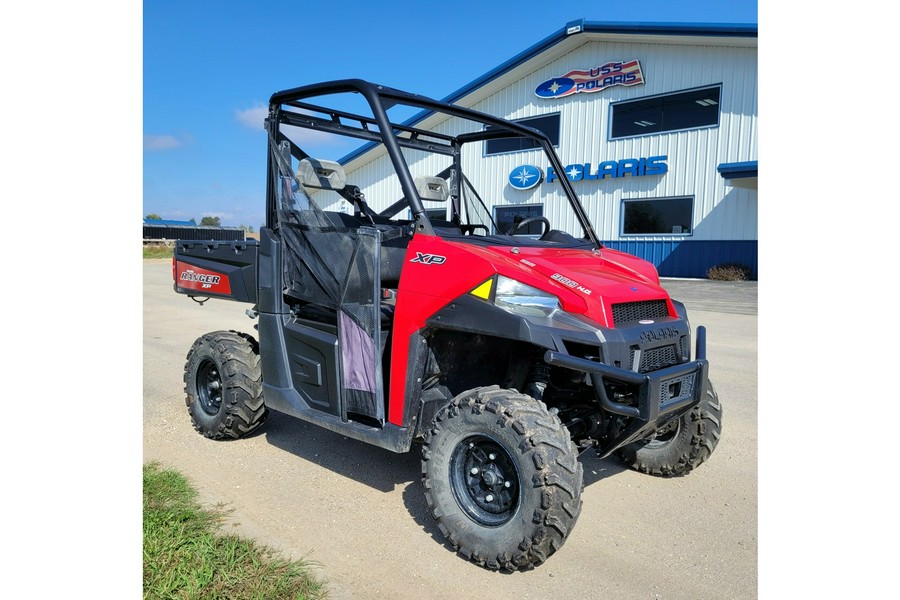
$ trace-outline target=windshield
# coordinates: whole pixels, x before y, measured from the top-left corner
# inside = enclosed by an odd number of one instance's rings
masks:
[[[567,247],[600,246],[590,224],[565,175],[548,139],[541,132],[469,110],[362,82],[334,82],[359,93],[328,94],[328,100],[336,101],[328,107],[317,102],[322,98],[306,101],[322,84],[280,94],[302,98],[276,102],[270,108],[270,131],[275,145],[289,142],[293,171],[306,159],[327,166],[333,180],[324,186],[315,181],[307,190],[310,199],[324,212],[350,215],[381,226],[414,227],[416,233],[426,233],[468,242],[495,245],[549,245]],[[492,152],[491,143],[499,140],[514,151]],[[302,176],[296,183],[303,187]],[[399,122],[394,116],[406,117]]]

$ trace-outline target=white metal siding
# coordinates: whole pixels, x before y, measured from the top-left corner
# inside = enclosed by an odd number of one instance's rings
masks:
[[[694,196],[692,235],[679,238],[687,240],[757,240],[757,190],[731,187],[716,171],[718,164],[757,160],[758,143],[757,114],[757,48],[702,45],[591,41],[527,74],[471,106],[475,109],[512,120],[556,112],[561,114],[560,146],[557,150],[563,164],[590,163],[594,169],[601,161],[667,155],[667,174],[573,182],[601,240],[630,239],[620,235],[622,199]],[[716,127],[609,141],[610,103],[717,84],[721,84],[720,124]],[[558,100],[539,99],[533,92],[540,83],[573,69],[588,69],[613,60],[639,59],[646,84],[629,87],[618,86],[596,93],[580,93]],[[464,158],[463,167],[486,202],[498,207],[534,202],[528,194],[511,188],[506,181],[511,170],[522,164],[534,164],[546,171],[547,165],[537,150],[487,157],[482,171],[476,173]],[[348,174],[348,180],[360,186],[374,209],[384,208],[402,196],[386,155],[382,155]],[[558,183],[542,183],[538,192],[545,214],[555,228],[575,231],[571,214],[563,215]],[[448,158],[426,165],[433,173],[449,164]],[[451,135],[446,121],[431,128]],[[641,236],[641,239],[673,239],[671,235],[658,238]],[[409,157],[418,153],[404,152]]]

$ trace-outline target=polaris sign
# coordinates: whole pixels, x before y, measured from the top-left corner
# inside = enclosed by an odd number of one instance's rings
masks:
[[[508,179],[509,183],[514,189],[525,190],[533,188],[543,181],[543,173],[539,168],[532,165],[524,165],[514,168]]]
[[[596,170],[592,170],[590,163],[568,165],[565,169],[566,176],[570,181],[593,180],[606,178],[619,178],[629,175],[634,176],[659,175],[665,174],[668,169],[666,162],[667,155],[639,159],[631,158],[618,161],[605,161],[598,164]],[[548,183],[553,181],[559,176],[554,171],[552,167],[548,167],[546,179]]]
[[[636,58],[628,61],[614,61],[588,69],[579,69],[571,70],[563,75],[546,81],[537,86],[534,93],[540,98],[551,99],[561,98],[578,93],[592,93],[601,91],[614,86],[631,86],[645,83],[639,62]]]
[[[617,161],[602,161],[594,167],[591,163],[577,163],[566,166],[564,171],[566,178],[573,182],[588,180],[601,180],[605,178],[613,179],[628,176],[636,177],[665,174],[668,170],[667,155],[642,158],[630,158]],[[509,175],[509,183],[513,188],[523,190],[531,189],[540,183],[544,178],[540,168],[530,165],[522,165],[514,168]],[[547,167],[545,182],[551,183],[560,177],[552,167]]]

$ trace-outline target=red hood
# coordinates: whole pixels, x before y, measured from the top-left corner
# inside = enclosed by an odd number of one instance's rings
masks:
[[[612,326],[612,304],[649,300],[668,299],[668,294],[659,284],[658,274],[652,263],[629,254],[604,248],[598,251],[567,249],[555,249],[520,247],[517,255],[509,247],[492,247],[488,249],[506,260],[496,264],[506,264],[518,271],[503,273],[527,284],[557,294],[566,311],[582,314],[601,324]],[[668,313],[675,314],[670,304]]]

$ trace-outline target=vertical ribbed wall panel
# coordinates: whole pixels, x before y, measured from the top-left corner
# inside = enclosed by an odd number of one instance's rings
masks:
[[[600,238],[642,248],[641,255],[683,242],[738,240],[755,241],[758,235],[757,190],[734,187],[717,173],[718,164],[758,160],[757,49],[714,44],[714,40],[701,45],[687,43],[607,42],[592,41],[542,65],[471,106],[476,109],[512,120],[557,112],[561,114],[561,140],[557,151],[564,165],[590,163],[594,169],[601,161],[667,155],[668,172],[662,175],[573,182]],[[609,141],[610,103],[718,84],[722,84],[720,122],[716,127]],[[482,158],[483,147],[476,147],[463,156],[463,167],[489,207],[541,203],[553,227],[574,232],[575,224],[556,183],[544,183],[531,193],[512,189],[506,180],[514,167],[531,163],[545,171],[548,165],[539,152],[527,151]],[[623,199],[680,197],[694,197],[693,234],[682,236],[621,236]],[[629,87],[618,86],[593,94],[577,94],[558,100],[540,99],[533,93],[538,84],[575,68],[587,69],[613,60],[639,59],[646,84]],[[360,186],[373,208],[384,208],[402,196],[385,154],[348,174],[348,180]],[[432,173],[449,164],[449,158],[414,160],[414,174]],[[439,132],[458,134],[446,120],[432,128]],[[407,156],[416,157],[418,153],[408,151]]]
[[[732,263],[740,264],[750,269],[752,279],[758,279],[758,242],[754,241],[653,241],[607,241],[603,244],[608,248],[637,256],[653,263],[662,277],[706,278],[711,267]]]
[[[757,160],[757,70],[756,49],[708,45],[591,42],[543,66],[473,106],[479,110],[512,119],[561,112],[561,144],[557,150],[563,164],[588,162],[595,167],[601,161],[667,155],[668,172],[663,175],[575,182],[575,187],[601,238],[620,239],[622,199],[694,196],[693,234],[683,240],[741,239],[752,240],[757,238],[756,191],[731,187],[715,170],[720,163]],[[610,103],[716,84],[722,84],[720,123],[718,127],[609,141]],[[532,91],[540,83],[574,68],[589,68],[614,60],[625,60],[639,58],[647,84],[629,87],[616,87],[592,94],[578,94],[556,101],[537,98]],[[493,182],[498,205],[515,202],[515,194],[503,194],[508,173],[518,165],[535,161],[533,153],[507,154],[500,163],[492,166],[483,178]],[[545,215],[555,224],[562,221],[553,184],[544,184]]]

